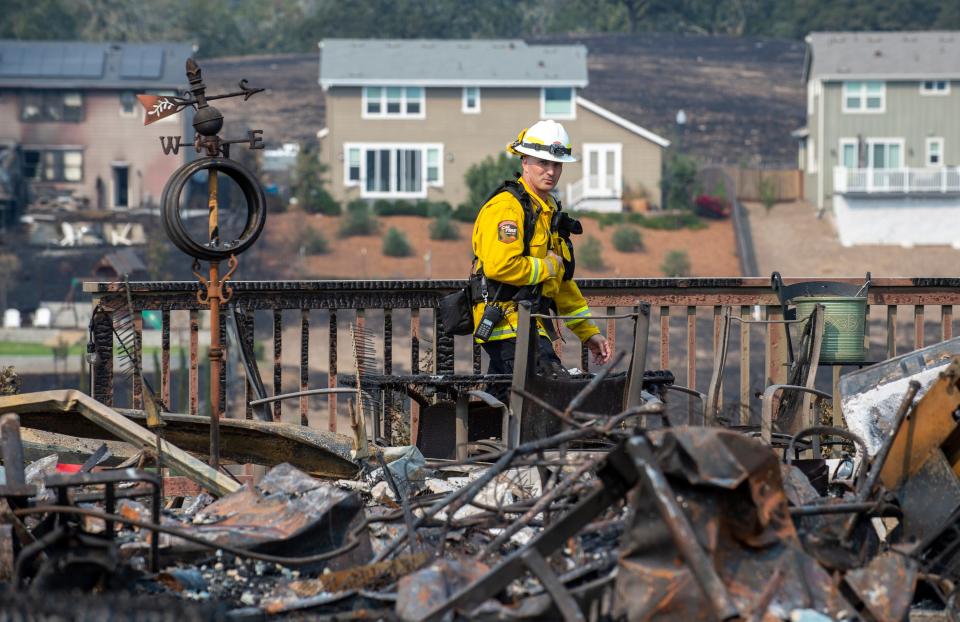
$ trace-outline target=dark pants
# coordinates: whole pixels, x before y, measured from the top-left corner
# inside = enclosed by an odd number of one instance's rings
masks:
[[[512,374],[514,369],[514,362],[516,346],[516,339],[504,339],[483,343],[482,347],[490,359],[486,374]],[[537,341],[538,350],[535,355],[535,368],[539,374],[543,370],[562,368],[562,363],[555,353],[551,340],[541,335]],[[488,392],[505,403],[509,398],[509,386],[490,386]]]

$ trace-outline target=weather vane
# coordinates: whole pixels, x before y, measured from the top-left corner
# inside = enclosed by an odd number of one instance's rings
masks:
[[[237,92],[207,96],[200,68],[192,58],[186,61],[186,76],[190,85],[188,95],[182,97],[141,94],[137,96],[146,111],[144,126],[176,114],[189,107],[197,109],[192,124],[196,133],[194,148],[205,155],[178,168],[165,185],[161,201],[164,228],[169,238],[181,251],[194,258],[192,269],[201,286],[196,295],[201,306],[208,306],[211,312],[210,379],[210,465],[217,469],[219,465],[219,419],[222,406],[220,396],[220,376],[224,355],[220,339],[220,308],[232,298],[233,289],[228,283],[238,266],[237,255],[251,246],[259,236],[265,224],[266,212],[263,189],[252,172],[239,163],[229,158],[230,145],[244,143],[251,149],[263,149],[262,130],[250,130],[245,139],[225,140],[219,136],[224,120],[220,111],[209,104],[210,101],[242,96],[244,101],[265,89],[247,87],[247,80],[241,80]],[[198,241],[192,238],[183,223],[180,205],[181,194],[188,181],[202,171],[206,171],[208,188],[208,215],[207,240]],[[245,202],[246,214],[245,227],[235,239],[224,239],[220,229],[218,187],[218,176],[222,172],[239,186]],[[178,154],[182,140],[182,136],[165,136],[160,138],[164,154]],[[201,260],[210,262],[209,275],[200,274]],[[219,263],[227,259],[229,269],[223,277],[219,273]]]

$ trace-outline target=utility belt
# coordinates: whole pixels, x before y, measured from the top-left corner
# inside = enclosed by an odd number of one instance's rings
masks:
[[[543,297],[541,293],[542,285],[516,286],[488,279],[481,272],[470,275],[469,284],[469,289],[472,300],[476,303],[482,301],[486,303],[499,302],[514,302],[529,301],[532,305],[531,312],[537,314],[548,314],[552,311],[556,314],[556,305],[553,299]],[[485,304],[484,312],[473,336],[485,342],[489,337],[493,329],[505,316],[504,311],[497,305]],[[552,321],[548,320],[541,323],[551,341],[557,341],[559,335]]]
[[[487,278],[482,272],[472,274],[469,278],[469,287],[471,299],[476,303],[481,301],[488,302],[513,302],[528,301],[535,302],[542,299],[540,295],[541,289],[540,285],[517,286],[504,283]]]

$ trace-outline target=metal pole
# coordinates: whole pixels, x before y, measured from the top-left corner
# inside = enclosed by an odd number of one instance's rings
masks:
[[[210,447],[209,464],[214,470],[219,468],[220,449],[219,426],[220,408],[220,370],[223,354],[220,341],[220,307],[221,297],[219,273],[219,262],[210,262],[208,289],[208,299],[211,315],[210,327],[211,337],[209,353],[210,369],[210,396],[211,402],[210,425]],[[212,244],[219,244],[218,199],[218,181],[217,172],[211,168],[208,173],[208,228],[209,238]]]

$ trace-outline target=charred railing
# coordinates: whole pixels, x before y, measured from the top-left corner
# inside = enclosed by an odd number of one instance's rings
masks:
[[[368,334],[382,335],[382,373],[391,375],[398,360],[413,373],[451,373],[468,365],[476,373],[480,373],[481,353],[466,336],[454,338],[438,331],[433,311],[440,297],[463,285],[458,281],[238,281],[231,304],[238,309],[272,313],[273,376],[261,369],[268,392],[281,394],[283,331],[288,322],[299,322],[299,388],[311,389],[310,363],[317,360],[311,349],[311,311],[321,310],[327,322],[327,386],[336,386],[338,372],[349,371],[353,363],[338,368],[337,343],[350,339],[350,324],[365,327]],[[633,308],[641,299],[653,305],[649,366],[673,370],[682,384],[704,390],[711,374],[706,373],[721,334],[723,309],[730,306],[734,315],[772,320],[783,319],[780,304],[767,278],[697,278],[689,279],[582,279],[579,284],[595,312],[611,314]],[[870,285],[867,314],[868,340],[874,344],[872,360],[881,360],[902,351],[953,336],[953,305],[960,304],[960,278],[875,278]],[[171,312],[189,313],[189,389],[186,404],[173,403],[171,410],[196,414],[201,403],[198,283],[192,282],[139,282],[130,284],[133,310],[161,312],[160,398],[171,405],[170,340]],[[765,386],[786,381],[787,348],[783,323],[740,324],[727,345],[734,379],[739,366],[739,385],[727,387],[728,402],[736,403],[741,423],[749,422],[750,412],[759,412],[756,395]],[[96,314],[91,338],[97,355],[92,372],[92,395],[103,403],[114,403],[113,340],[109,314]],[[85,291],[94,294],[94,305],[120,295],[122,283],[85,283]],[[410,326],[401,328],[410,349],[399,357],[394,349],[394,316]],[[252,344],[254,337],[254,314],[248,314],[240,329],[241,338]],[[336,431],[337,398],[330,395],[328,428]],[[133,382],[130,401],[136,409],[142,406],[142,388]],[[242,376],[227,378],[225,367],[221,372],[221,396],[229,383],[246,383]],[[617,324],[611,319],[600,328],[616,343]],[[307,425],[308,398],[300,398],[300,423]],[[897,335],[912,319],[913,339]],[[368,312],[375,312],[379,326],[368,325]],[[275,420],[281,418],[280,402],[273,404]],[[588,368],[586,352],[581,350],[580,367]],[[221,341],[226,343],[226,322],[221,323]],[[255,398],[247,382],[246,403]],[[834,385],[841,369],[834,366]],[[834,279],[861,284],[860,279]],[[939,330],[928,327],[928,316]],[[422,347],[421,338],[429,341],[429,348]],[[785,279],[786,285],[804,279]],[[253,416],[248,405],[245,416]],[[143,322],[135,322],[138,332]]]

